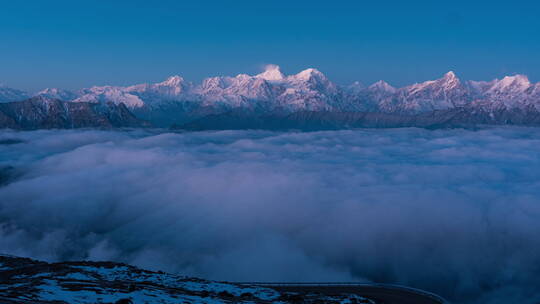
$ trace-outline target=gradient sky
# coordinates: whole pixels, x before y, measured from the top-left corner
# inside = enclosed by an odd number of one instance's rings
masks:
[[[524,73],[534,81],[540,81],[540,1],[315,1],[210,1],[147,1],[28,0],[24,1],[0,0],[0,83],[21,89],[34,90],[49,87],[77,88],[105,84],[122,85],[160,81],[170,75],[178,74],[194,82],[208,76],[258,73],[267,62],[280,65],[285,73],[295,73],[307,67],[317,67],[340,85],[357,80],[367,84],[382,78],[397,86],[439,77],[448,70],[454,70],[462,79],[491,79],[508,74]]]

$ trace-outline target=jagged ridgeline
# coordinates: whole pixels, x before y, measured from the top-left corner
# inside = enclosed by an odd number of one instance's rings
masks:
[[[368,87],[356,82],[349,86],[340,86],[333,83],[322,73],[315,69],[308,69],[294,75],[285,76],[276,65],[269,65],[263,73],[253,76],[242,74],[232,77],[210,77],[197,84],[190,83],[179,76],[173,76],[160,83],[135,85],[126,87],[106,86],[88,88],[73,92],[61,89],[51,88],[32,94],[0,86],[0,127],[28,129],[45,128],[112,127],[137,127],[148,126],[198,130],[211,129],[242,129],[246,128],[269,129],[333,129],[367,127],[455,127],[488,124],[540,125],[540,83],[531,83],[527,77],[522,75],[509,76],[491,81],[462,81],[452,72],[446,73],[442,78],[396,89],[382,80]]]

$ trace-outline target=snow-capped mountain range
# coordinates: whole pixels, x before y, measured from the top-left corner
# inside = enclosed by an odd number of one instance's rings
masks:
[[[432,111],[465,108],[487,112],[500,111],[540,111],[540,83],[531,83],[525,75],[515,75],[489,81],[462,81],[452,72],[448,72],[441,78],[398,88],[393,87],[382,80],[368,87],[356,82],[349,86],[338,86],[318,70],[311,68],[294,75],[283,75],[278,65],[268,65],[264,72],[254,76],[243,74],[232,77],[227,76],[206,78],[199,84],[194,84],[179,76],[173,76],[160,83],[128,86],[98,86],[82,89],[75,92],[54,88],[49,88],[32,95],[15,89],[0,86],[0,103],[25,99],[31,96],[38,96],[72,102],[104,103],[124,104],[138,116],[155,124],[165,126],[212,114],[238,109],[246,110],[256,113],[293,113],[301,111],[326,112],[370,112],[415,115]]]

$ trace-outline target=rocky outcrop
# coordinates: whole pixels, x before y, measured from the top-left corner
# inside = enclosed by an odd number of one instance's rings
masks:
[[[377,302],[350,292],[332,292],[335,294],[325,294],[309,291],[289,292],[253,285],[218,282],[140,269],[126,264],[107,262],[74,262],[50,263],[0,254],[0,302],[7,304],[93,304],[97,303],[118,304],[124,303],[143,304],[205,303],[209,304],[224,303],[307,303],[353,303],[376,304]]]

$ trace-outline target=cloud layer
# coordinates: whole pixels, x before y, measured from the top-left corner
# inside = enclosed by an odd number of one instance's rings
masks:
[[[16,176],[0,188],[0,251],[52,261],[75,259],[113,260],[131,263],[144,267],[222,280],[257,281],[369,281],[404,284],[436,292],[460,303],[501,303],[505,301],[535,302],[540,296],[540,128],[494,128],[476,131],[401,129],[298,133],[277,133],[258,131],[237,131],[182,133],[83,131],[0,132],[0,140],[17,140],[22,142],[0,146],[0,165]]]

